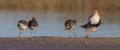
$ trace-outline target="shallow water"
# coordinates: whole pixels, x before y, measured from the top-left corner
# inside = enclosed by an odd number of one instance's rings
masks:
[[[33,16],[35,16],[39,22],[39,26],[37,30],[35,30],[36,36],[54,36],[67,37],[68,35],[66,31],[65,32],[64,23],[67,19],[75,19],[74,15],[75,17],[76,15],[77,23],[77,27],[76,29],[77,37],[83,37],[85,35],[86,31],[82,28],[78,27],[81,25],[87,23],[87,19],[90,13],[89,14],[85,13],[68,13],[54,12],[50,13],[52,12],[32,12],[28,11],[30,12],[18,11],[0,11],[0,37],[18,37],[20,31],[19,30],[17,26],[17,24],[18,20],[19,20],[23,19],[28,21],[32,19]],[[110,11],[104,11],[106,12],[102,12],[100,15],[102,19],[104,24],[102,24],[100,30],[98,31],[99,37],[120,37],[120,24],[119,22],[120,20],[119,21],[120,16],[119,18],[120,15],[118,11],[114,11],[113,13],[113,11],[109,12]],[[27,27],[27,30],[24,32],[27,37],[31,36],[30,35],[30,31]],[[71,35],[72,37],[74,36],[73,31],[71,31]],[[95,37],[96,33],[93,33],[93,37]]]

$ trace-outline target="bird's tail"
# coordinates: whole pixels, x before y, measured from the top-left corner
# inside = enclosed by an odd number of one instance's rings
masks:
[[[89,23],[82,25],[79,27],[86,28],[90,28],[90,27]]]
[[[81,25],[80,27],[85,28],[85,25]]]

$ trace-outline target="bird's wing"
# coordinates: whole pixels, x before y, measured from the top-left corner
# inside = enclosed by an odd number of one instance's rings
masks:
[[[88,19],[88,22],[92,20],[92,18],[94,15],[95,14],[91,14]]]

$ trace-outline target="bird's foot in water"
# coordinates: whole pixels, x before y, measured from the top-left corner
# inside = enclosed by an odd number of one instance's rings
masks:
[[[85,38],[88,38],[90,36],[86,35],[85,34]]]

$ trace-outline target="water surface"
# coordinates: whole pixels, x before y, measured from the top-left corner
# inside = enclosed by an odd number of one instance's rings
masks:
[[[0,11],[0,37],[18,37],[20,31],[19,30],[17,26],[17,24],[18,20],[19,20],[23,19],[28,21],[32,19],[32,18],[34,15],[37,19],[39,23],[39,26],[37,30],[35,30],[36,34],[36,36],[54,36],[67,37],[68,35],[66,31],[65,32],[64,23],[67,19],[75,19],[75,15],[76,16],[77,24],[76,33],[77,31],[77,37],[83,37],[85,35],[86,31],[82,28],[80,28],[80,25],[87,23],[87,19],[90,14],[91,13],[84,13],[86,12],[82,13],[83,12],[77,13],[71,13],[55,12],[38,12],[24,11],[26,12],[22,11]],[[119,20],[120,22],[119,17],[120,19],[119,15],[120,17],[119,11],[102,11],[100,14],[100,15],[102,19],[104,24],[102,25],[101,26],[100,30],[97,32],[99,35],[99,37],[120,37],[120,25]],[[26,32],[25,30],[25,34],[28,38],[30,35],[30,30],[27,28]],[[74,33],[73,35],[73,31],[71,31],[71,35],[73,38]],[[93,33],[93,37],[94,36],[97,34],[95,33]]]

